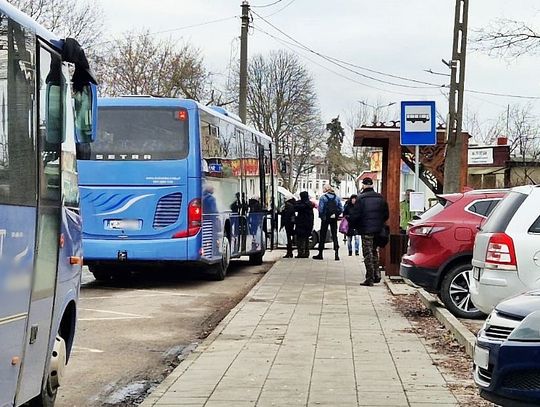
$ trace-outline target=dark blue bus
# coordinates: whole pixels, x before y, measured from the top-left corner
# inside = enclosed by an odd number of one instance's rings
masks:
[[[96,279],[103,280],[132,266],[153,262],[185,262],[205,264],[217,280],[224,279],[231,258],[249,256],[252,263],[261,263],[266,249],[266,239],[273,234],[266,224],[273,209],[274,183],[273,146],[270,138],[246,126],[221,108],[211,108],[190,100],[145,97],[100,98],[98,135],[87,158],[79,161],[82,208],[84,260]]]

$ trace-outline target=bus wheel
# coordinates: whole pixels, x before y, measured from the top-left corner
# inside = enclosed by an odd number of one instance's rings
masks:
[[[54,344],[50,359],[48,372],[44,378],[44,385],[41,391],[41,394],[29,402],[29,407],[54,407],[56,396],[57,396],[58,388],[61,384],[66,366],[67,353],[66,344],[63,338],[57,334]]]
[[[259,265],[263,264],[263,257],[265,253],[264,249],[262,252],[249,255],[249,263],[252,265]]]
[[[212,272],[212,276],[215,281],[220,281],[224,280],[230,263],[230,246],[229,239],[225,235],[222,240],[221,246],[221,250],[222,256],[221,261],[214,265]]]
[[[89,271],[93,274],[95,279],[98,281],[107,281],[111,279],[112,275],[112,273],[104,270],[101,267],[97,266],[89,266]]]

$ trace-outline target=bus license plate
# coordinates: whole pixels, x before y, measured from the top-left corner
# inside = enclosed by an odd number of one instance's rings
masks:
[[[141,221],[139,220],[124,220],[112,219],[106,221],[106,229],[113,230],[140,230],[141,228]]]

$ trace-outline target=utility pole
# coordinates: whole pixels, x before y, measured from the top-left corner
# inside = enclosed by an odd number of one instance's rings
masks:
[[[247,111],[247,76],[248,54],[248,41],[249,15],[250,7],[247,0],[243,0],[241,6],[242,10],[241,23],[241,38],[240,61],[240,71],[239,104],[239,115],[243,123],[246,123]]]
[[[445,193],[459,192],[463,186],[460,176],[462,166],[468,164],[462,162],[462,158],[463,138],[461,134],[462,130],[463,101],[464,95],[465,69],[467,38],[468,12],[469,0],[456,0],[454,31],[453,42],[452,60],[450,61],[451,77],[449,100],[449,111],[447,127],[447,140],[445,159],[444,180],[444,184],[443,188]]]

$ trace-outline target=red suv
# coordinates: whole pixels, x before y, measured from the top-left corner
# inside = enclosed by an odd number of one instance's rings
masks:
[[[408,230],[409,243],[407,252],[402,258],[400,268],[400,275],[431,292],[437,293],[445,305],[455,316],[469,318],[477,318],[483,315],[472,303],[469,291],[469,284],[472,277],[472,268],[471,263],[475,236],[481,223],[491,212],[508,191],[502,190],[476,190],[463,193],[441,195],[437,197],[438,203],[421,215],[419,219],[412,221]]]

